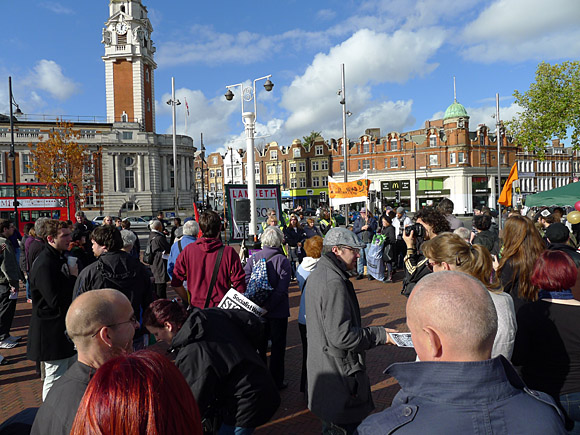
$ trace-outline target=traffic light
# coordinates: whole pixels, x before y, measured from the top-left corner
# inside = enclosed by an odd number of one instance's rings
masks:
[[[400,203],[401,199],[401,193],[398,189],[395,193],[395,201],[398,203]]]

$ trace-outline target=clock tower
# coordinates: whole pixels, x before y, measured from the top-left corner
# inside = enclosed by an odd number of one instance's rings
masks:
[[[155,132],[154,75],[154,71],[157,66],[153,58],[156,49],[151,39],[152,27],[147,15],[147,8],[138,0],[110,0],[109,9],[109,18],[106,22],[102,32],[102,42],[105,47],[105,54],[102,58],[105,63],[106,79],[106,94],[107,118],[108,122],[138,122],[146,132]]]

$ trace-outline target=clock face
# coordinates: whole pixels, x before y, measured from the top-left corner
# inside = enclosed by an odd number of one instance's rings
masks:
[[[118,24],[117,22],[115,29],[117,33],[118,34],[122,35],[126,33],[127,33],[127,24],[124,22],[119,22]]]

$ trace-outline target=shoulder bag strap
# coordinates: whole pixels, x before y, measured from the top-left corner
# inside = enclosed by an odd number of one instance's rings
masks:
[[[211,281],[208,290],[205,303],[204,308],[207,308],[209,304],[217,278],[217,276],[221,262],[225,246],[222,245],[219,249],[218,252],[217,259],[214,268]]]

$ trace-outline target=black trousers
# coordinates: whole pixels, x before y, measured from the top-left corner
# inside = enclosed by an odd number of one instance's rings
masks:
[[[10,287],[7,285],[0,285],[0,341],[2,341],[9,337],[9,332],[11,328],[16,308],[17,300],[13,299],[9,299],[10,293]]]
[[[307,378],[307,331],[306,324],[298,323],[302,345],[302,364],[300,384],[300,392],[306,392]]]
[[[155,284],[155,288],[157,296],[160,299],[166,299],[167,297],[166,292],[167,288],[167,284],[165,283],[160,283],[162,284],[156,283]]]
[[[270,330],[269,337],[272,343],[271,346],[271,350],[269,368],[271,374],[277,386],[281,386],[284,381],[284,365],[286,345],[287,332],[288,318],[268,318],[269,330]]]

